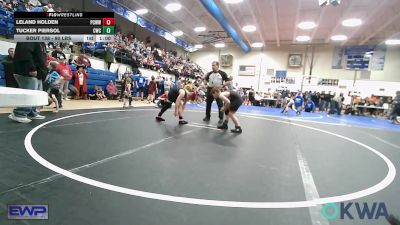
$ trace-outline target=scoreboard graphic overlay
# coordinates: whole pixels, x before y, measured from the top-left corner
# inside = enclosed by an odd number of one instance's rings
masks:
[[[114,42],[114,27],[115,23],[114,16],[114,12],[46,12],[42,13],[18,12],[14,12],[14,21],[15,25],[14,30],[14,40],[18,42]]]

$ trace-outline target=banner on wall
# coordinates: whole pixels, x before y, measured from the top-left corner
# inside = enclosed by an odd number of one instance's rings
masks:
[[[378,71],[383,71],[384,69],[385,58],[386,52],[386,46],[382,45],[380,45],[375,48],[374,53],[372,57],[371,64],[371,70]]]
[[[274,75],[274,71],[276,71],[272,68],[267,68],[267,76],[273,76]]]
[[[286,70],[277,70],[276,73],[276,77],[282,78],[286,78],[287,72]]]
[[[240,65],[239,68],[239,76],[255,76],[256,72],[256,66],[254,66]]]
[[[180,39],[175,37],[170,33],[166,31],[160,27],[138,16],[132,11],[126,7],[121,5],[118,3],[114,2],[111,0],[93,0],[94,3],[99,5],[105,8],[107,8],[113,11],[117,14],[142,27],[162,37],[171,42],[180,46],[186,50],[190,49],[193,47],[191,45]]]
[[[345,69],[350,70],[373,70],[382,71],[384,68],[385,59],[386,51],[386,46],[382,46],[380,45],[376,46],[372,45],[364,45],[362,46],[356,46],[336,47],[334,50],[332,62],[332,69],[343,69],[343,59],[346,59],[345,63],[346,65]]]

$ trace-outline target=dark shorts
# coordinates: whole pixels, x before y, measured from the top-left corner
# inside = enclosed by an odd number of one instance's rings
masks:
[[[137,90],[137,92],[143,92],[144,91],[144,87],[138,87]]]
[[[242,101],[238,100],[234,100],[236,101],[231,101],[229,108],[229,111],[234,112],[235,112],[239,109],[242,104]]]

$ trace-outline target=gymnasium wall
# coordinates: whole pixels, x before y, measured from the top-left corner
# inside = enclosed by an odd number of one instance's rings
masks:
[[[276,48],[270,47],[262,51],[254,48],[250,53],[245,54],[235,46],[231,46],[221,49],[220,53],[218,49],[212,47],[189,54],[190,58],[195,62],[208,71],[211,71],[211,62],[218,59],[220,55],[231,54],[233,57],[233,67],[221,69],[234,76],[235,81],[246,87],[252,86],[256,88],[260,85],[262,90],[264,84],[263,80],[269,67],[275,70],[287,70],[287,77],[294,77],[301,78],[303,74],[304,63],[305,46],[291,46]],[[317,77],[346,80],[353,80],[356,72],[339,69],[331,69],[334,46],[325,46],[316,46],[314,56],[315,63],[313,68],[312,75]],[[372,71],[369,81],[381,81],[400,82],[400,47],[388,47],[386,54],[384,71]],[[288,68],[287,63],[289,53],[303,53],[303,67],[299,68]],[[252,65],[256,66],[256,76],[252,77],[244,76],[238,76],[239,65]],[[308,75],[310,71],[309,67],[306,62],[304,74]],[[358,72],[357,79],[360,79],[360,72]],[[399,87],[400,90],[400,83],[398,83]]]

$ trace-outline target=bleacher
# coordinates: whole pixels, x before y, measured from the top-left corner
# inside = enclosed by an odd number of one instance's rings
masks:
[[[117,74],[110,71],[101,70],[97,69],[89,68],[87,70],[88,77],[87,81],[88,91],[92,90],[94,85],[100,86],[105,90],[108,83],[111,79],[114,83],[115,82],[117,78]],[[0,86],[4,86],[6,85],[5,78],[5,73],[3,64],[0,63]],[[70,65],[72,72],[76,72],[76,68],[74,65]],[[2,60],[7,56],[3,55],[0,55],[0,61],[4,61]],[[74,84],[71,81],[70,84]]]
[[[87,82],[87,86],[88,92],[92,91],[94,85],[101,86],[105,92],[106,88],[106,87],[110,80],[111,80],[115,83],[117,76],[117,74],[110,71],[101,70],[97,69],[89,68],[87,70],[88,77]],[[77,70],[75,65],[70,65],[70,67],[73,73]],[[70,84],[73,84],[72,80],[71,82],[70,80]]]
[[[5,73],[4,69],[4,65],[1,63],[0,62],[0,88],[2,86],[6,86]],[[8,56],[5,55],[0,55],[0,61],[1,62]]]
[[[0,8],[0,35],[8,37],[8,38],[12,36],[13,35],[14,21],[13,23],[14,16],[12,12],[6,11]]]

